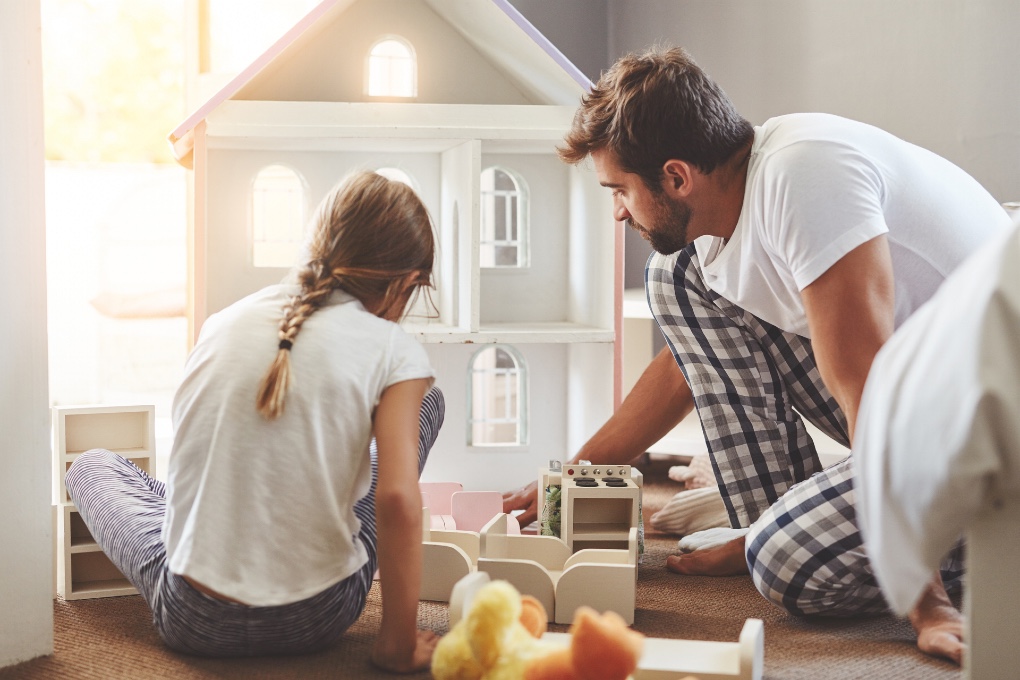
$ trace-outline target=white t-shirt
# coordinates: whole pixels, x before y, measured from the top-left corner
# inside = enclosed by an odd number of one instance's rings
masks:
[[[854,441],[856,507],[865,547],[879,583],[893,611],[904,615],[914,606],[941,560],[979,513],[996,500],[1020,497],[1020,308],[1020,230],[1013,230],[987,244],[948,278],[937,294],[900,328],[878,353],[864,389]],[[1001,535],[1002,542],[1015,540],[1015,536]]]
[[[726,299],[783,330],[810,338],[800,292],[852,249],[878,236],[886,233],[891,253],[895,292],[895,323],[897,327],[922,303],[930,298],[947,274],[991,236],[1006,229],[1010,222],[1004,209],[977,181],[947,160],[869,125],[826,114],[808,113],[775,117],[756,128],[749,162],[743,206],[734,232],[727,244],[717,237],[701,237],[695,243],[707,285]]]
[[[284,304],[299,288],[283,285],[266,288],[209,317],[186,364],[183,381],[174,397],[173,414],[175,437],[170,460],[164,538],[170,571],[189,577],[222,594],[248,604],[264,606],[291,603],[316,594],[356,572],[367,560],[366,550],[355,537],[361,526],[352,508],[371,488],[369,447],[373,413],[385,388],[400,381],[435,377],[423,347],[396,324],[371,315],[354,297],[339,291],[306,320],[291,349],[292,384],[286,398],[284,412],[277,420],[266,420],[256,411],[256,390],[277,352],[277,328]]]

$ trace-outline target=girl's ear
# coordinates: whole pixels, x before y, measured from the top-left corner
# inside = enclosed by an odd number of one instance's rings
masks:
[[[415,271],[405,275],[402,285],[404,292],[419,286],[428,285],[430,281],[430,275],[423,271]]]
[[[417,287],[428,281],[428,277],[423,271],[413,271],[399,278],[397,299],[399,300],[399,314],[390,320],[396,321],[407,312],[407,307],[414,292]],[[387,318],[393,314],[392,309]]]

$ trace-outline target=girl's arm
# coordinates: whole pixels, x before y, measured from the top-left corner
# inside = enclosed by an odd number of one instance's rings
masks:
[[[378,451],[378,474],[375,499],[376,520],[378,531],[378,557],[383,605],[382,623],[372,653],[372,661],[382,669],[393,672],[415,672],[428,668],[437,638],[432,632],[417,630],[417,609],[420,589],[422,554],[422,502],[418,482],[419,412],[430,381],[419,379],[393,384],[384,391],[375,413],[374,428]]]

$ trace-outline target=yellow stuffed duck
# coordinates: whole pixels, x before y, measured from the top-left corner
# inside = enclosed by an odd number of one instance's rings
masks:
[[[437,680],[624,680],[636,669],[643,644],[643,635],[629,629],[619,616],[611,612],[600,615],[590,608],[582,607],[577,612],[570,630],[571,644],[567,647],[540,639],[547,626],[547,614],[539,601],[527,595],[523,596],[507,581],[498,580],[485,583],[475,590],[463,616],[438,643],[432,661],[432,675]],[[456,596],[451,599],[451,617],[456,620],[455,608],[459,606]],[[600,650],[598,654],[589,653],[594,649]]]

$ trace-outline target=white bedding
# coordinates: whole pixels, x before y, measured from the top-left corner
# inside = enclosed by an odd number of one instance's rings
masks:
[[[933,298],[902,325],[880,352],[869,375],[857,421],[853,453],[856,459],[857,511],[867,551],[882,589],[892,609],[903,615],[912,608],[940,562],[981,507],[999,498],[1020,494],[1020,232],[1016,229],[978,251],[947,279]]]

